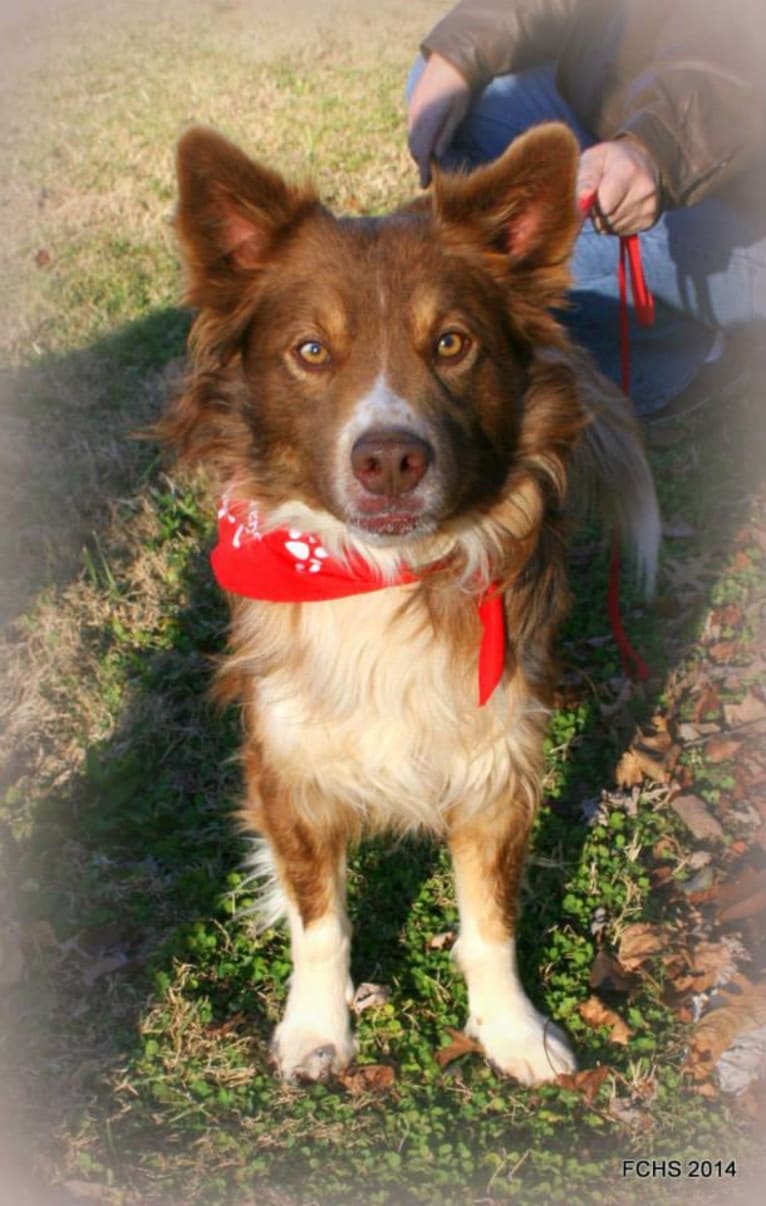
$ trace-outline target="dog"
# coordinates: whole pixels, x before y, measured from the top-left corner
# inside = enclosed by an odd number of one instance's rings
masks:
[[[575,1061],[565,1035],[534,1008],[518,980],[515,949],[520,879],[531,825],[541,794],[542,748],[554,680],[553,639],[567,606],[566,543],[572,513],[595,502],[619,525],[650,588],[660,525],[654,488],[628,401],[571,345],[552,312],[565,300],[570,252],[581,221],[575,206],[577,142],[564,125],[545,124],[520,137],[499,159],[470,173],[434,172],[431,191],[388,217],[335,218],[308,185],[292,185],[209,129],[193,127],[179,141],[177,227],[187,275],[186,301],[198,311],[190,338],[191,372],[159,428],[181,458],[207,467],[220,495],[219,538],[212,562],[231,606],[230,648],[219,673],[218,693],[241,704],[244,718],[245,825],[262,836],[258,868],[271,876],[264,912],[289,921],[293,970],[287,1003],[272,1044],[280,1075],[288,1081],[323,1079],[343,1071],[356,1053],[350,1022],[350,929],[344,905],[347,848],[366,834],[424,832],[449,843],[461,923],[453,954],[468,983],[470,1033],[496,1068],[528,1086],[574,1069]]]

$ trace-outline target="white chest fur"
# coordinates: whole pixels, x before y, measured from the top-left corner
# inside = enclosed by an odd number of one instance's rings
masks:
[[[278,604],[253,604],[253,629],[265,624],[274,640],[274,624],[284,625],[285,659],[272,658],[270,671],[253,681],[254,724],[266,758],[290,785],[293,801],[315,817],[317,808],[354,807],[366,827],[404,831],[420,827],[439,832],[450,808],[478,807],[508,790],[523,731],[530,722],[538,728],[545,713],[527,697],[517,674],[510,685],[504,681],[486,706],[478,707],[478,641],[472,657],[456,660],[452,644],[437,635],[424,608],[417,605],[402,609],[408,588],[397,587],[351,598],[306,604],[281,616]]]

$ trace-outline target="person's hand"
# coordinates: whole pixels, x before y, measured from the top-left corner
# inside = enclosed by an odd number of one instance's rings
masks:
[[[581,155],[577,183],[577,197],[579,202],[594,192],[596,197],[592,212],[593,224],[599,232],[620,235],[630,235],[647,229],[653,225],[659,214],[659,173],[649,152],[639,142],[627,137],[597,144],[585,150]]]
[[[429,58],[411,97],[408,113],[408,141],[411,154],[419,168],[421,185],[425,187],[430,181],[430,163],[432,158],[438,158],[445,153],[458,126],[465,116],[470,104],[470,88],[464,77],[449,61],[434,53]]]

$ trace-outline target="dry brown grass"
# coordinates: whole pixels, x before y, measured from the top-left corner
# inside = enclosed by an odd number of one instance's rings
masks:
[[[184,604],[184,588],[168,559],[152,489],[165,488],[150,448],[130,440],[130,432],[156,417],[166,385],[165,361],[182,351],[171,317],[179,285],[172,228],[174,142],[189,121],[210,123],[291,174],[315,173],[327,198],[340,208],[377,209],[416,187],[405,149],[401,89],[418,40],[443,7],[432,0],[424,4],[291,0],[210,0],[157,4],[150,0],[32,0],[21,9],[13,0],[4,0],[0,8],[1,79],[0,202],[5,237],[0,255],[2,371],[0,401],[0,619],[8,625],[0,653],[0,785],[7,794],[3,836],[6,916],[0,926],[9,954],[4,966],[13,982],[41,965],[52,996],[3,1027],[6,1088],[14,1067],[19,1091],[0,1105],[8,1169],[19,1164],[15,1141],[26,1134],[44,1181],[77,1170],[78,1145],[70,1111],[85,1107],[113,1055],[112,1029],[140,1008],[126,979],[113,999],[107,976],[92,983],[86,994],[104,998],[100,1022],[95,1025],[92,999],[82,1023],[83,961],[69,946],[63,916],[54,935],[28,928],[40,888],[68,893],[87,883],[89,909],[120,910],[114,891],[147,891],[162,919],[163,886],[152,882],[152,867],[133,867],[124,889],[111,875],[94,873],[92,853],[73,835],[38,867],[48,884],[7,882],[47,800],[67,796],[91,750],[110,740],[117,756],[137,720],[170,741],[189,738],[189,717],[174,736],[172,708],[162,696],[136,698],[124,680],[116,631],[128,634],[122,645],[154,639]],[[22,1160],[15,1200],[24,1201],[27,1161]]]
[[[3,97],[9,117],[3,136],[0,199],[10,238],[6,241],[0,316],[6,363],[0,420],[2,536],[3,575],[0,617],[24,616],[35,598],[35,633],[12,648],[7,708],[11,749],[21,748],[31,714],[47,713],[32,665],[41,665],[44,680],[70,678],[69,658],[78,661],[80,637],[104,602],[91,599],[92,585],[82,579],[82,549],[95,539],[109,557],[116,542],[139,562],[146,530],[130,516],[143,511],[136,479],[147,458],[127,437],[156,413],[164,382],[160,371],[129,371],[121,385],[114,373],[125,370],[109,341],[119,329],[174,303],[178,286],[170,218],[173,203],[172,152],[177,134],[190,119],[210,122],[295,176],[313,170],[330,201],[342,208],[380,208],[414,183],[403,140],[389,109],[392,80],[402,82],[417,41],[439,6],[332,2],[316,5],[301,0],[198,4],[62,2],[33,4],[24,17],[7,5],[1,23],[7,38]],[[52,587],[54,593],[39,600],[40,586]],[[378,79],[382,101],[369,91]]]

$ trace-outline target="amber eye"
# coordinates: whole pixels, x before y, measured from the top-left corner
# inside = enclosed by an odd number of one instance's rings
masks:
[[[457,330],[447,330],[441,334],[436,344],[436,355],[438,359],[454,363],[462,359],[470,347],[471,341],[467,335]]]
[[[295,353],[305,367],[320,369],[329,366],[331,362],[330,352],[319,340],[309,340],[297,346]]]

